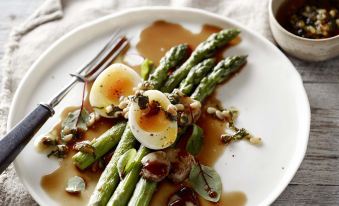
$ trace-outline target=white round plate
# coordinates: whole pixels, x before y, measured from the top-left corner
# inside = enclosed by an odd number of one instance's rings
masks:
[[[247,195],[247,206],[262,206],[271,204],[281,193],[291,180],[298,168],[304,156],[307,146],[310,123],[310,106],[301,79],[295,68],[282,52],[267,40],[232,20],[199,10],[184,8],[152,7],[128,10],[99,19],[80,27],[61,38],[42,55],[30,69],[21,83],[14,98],[9,117],[9,129],[18,122],[41,101],[46,101],[64,86],[70,78],[68,74],[75,71],[89,61],[103,46],[114,29],[118,27],[122,28],[134,44],[138,41],[139,32],[154,21],[161,19],[171,22],[179,23],[197,33],[203,24],[213,24],[223,28],[236,27],[242,30],[240,44],[227,50],[224,55],[248,54],[248,64],[238,75],[218,90],[218,96],[225,106],[236,106],[241,112],[238,124],[249,129],[253,133],[263,138],[264,143],[260,148],[243,141],[229,146],[215,165],[216,169],[222,177],[224,191],[242,191]],[[22,181],[36,201],[41,205],[58,205],[41,189],[40,180],[42,176],[50,173],[58,167],[57,161],[51,160],[36,152],[31,141],[18,157],[15,162],[16,171]],[[57,115],[67,106],[80,104],[81,86],[78,86],[64,100],[56,109]],[[42,128],[37,135],[45,134],[58,120],[59,116],[55,115]]]

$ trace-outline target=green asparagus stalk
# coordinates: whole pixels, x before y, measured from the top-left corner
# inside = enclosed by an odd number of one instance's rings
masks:
[[[231,74],[241,68],[246,62],[246,56],[233,56],[235,57],[230,57],[223,60],[216,65],[213,70],[208,76],[203,78],[203,79],[197,87],[195,91],[190,97],[199,101],[203,101],[208,95],[212,93],[216,86],[218,84],[224,81],[229,78]],[[141,178],[137,184],[138,186],[134,192],[130,202],[128,206],[147,206],[151,200],[156,187],[156,183],[151,181],[146,181]],[[187,130],[183,127],[183,131]]]
[[[189,52],[188,46],[185,44],[181,44],[179,45],[174,47],[170,49],[160,61],[160,64],[150,76],[148,80],[154,87],[154,89],[157,89],[161,87],[166,80],[168,76],[168,73],[169,69],[174,68],[188,58]]]
[[[120,180],[117,168],[117,163],[121,155],[122,155],[127,151],[132,148],[134,148],[137,143],[137,141],[133,135],[129,127],[126,127],[122,137],[109,163],[101,175],[96,187],[89,201],[89,205],[102,206],[106,205],[116,188]],[[160,64],[158,68],[151,74],[148,80],[150,82],[155,86],[155,89],[160,88],[163,84],[167,77],[167,73],[170,68],[176,67],[181,64],[188,54],[188,49],[187,45],[179,45],[169,50],[164,57],[160,60]]]
[[[148,206],[156,189],[157,185],[157,183],[152,181],[141,178],[137,184],[131,199],[130,200],[128,204],[128,206]]]
[[[128,203],[132,195],[135,188],[136,184],[138,181],[140,176],[139,176],[142,166],[141,159],[149,153],[151,152],[151,150],[143,146],[141,146],[138,151],[137,155],[135,159],[134,167],[120,183],[115,191],[113,195],[107,204],[107,206],[126,206]]]
[[[237,29],[229,29],[227,30],[223,30],[217,33],[212,34],[207,40],[199,44],[193,52],[187,61],[169,77],[165,84],[163,88],[163,92],[170,92],[177,87],[180,82],[185,78],[193,66],[194,66],[203,60],[203,59],[208,58],[214,55],[218,49],[224,46],[237,36],[241,31]]]
[[[230,75],[241,68],[246,62],[247,56],[232,56],[234,57],[229,57],[221,61],[215,66],[210,74],[202,79],[201,82],[195,90],[191,96],[191,98],[196,99],[194,100],[202,101],[213,92],[217,84],[221,83],[222,82],[226,79],[230,77]]]
[[[215,59],[211,58],[205,60],[193,67],[184,80],[180,83],[179,90],[185,94],[186,95],[190,95],[193,91],[193,90],[208,73],[212,70],[215,65],[216,64]]]
[[[140,160],[137,160],[137,164],[118,186],[110,200],[108,204],[106,205],[112,205],[116,206],[123,205],[127,205],[132,194],[139,179],[139,174],[142,166],[141,164],[141,158],[151,152],[151,150],[143,146],[142,145],[139,149],[138,153],[144,155],[142,156],[141,156]],[[151,82],[156,81],[160,81],[165,82],[161,80],[168,77],[167,76],[167,71],[166,69],[162,69],[162,71],[157,72],[157,70],[151,75],[148,81],[152,83],[156,89],[160,88],[162,84],[157,84]],[[174,52],[176,48],[183,48],[179,44],[179,47],[176,47],[172,49]],[[173,66],[177,66],[173,64],[169,68],[173,68]],[[165,56],[164,59],[170,59]],[[167,53],[171,53],[171,50],[170,51]],[[186,48],[187,50],[187,46],[185,44]],[[148,187],[151,185],[147,185]],[[176,55],[172,56],[175,57]]]
[[[108,130],[98,138],[93,140],[90,145],[94,148],[94,153],[89,153],[79,152],[75,154],[72,158],[73,162],[79,169],[83,170],[85,169],[93,163],[104,155],[110,150],[118,144],[124,131],[126,126],[126,122],[122,122],[115,125],[111,128]]]
[[[127,126],[115,151],[109,163],[101,175],[99,180],[91,197],[88,205],[99,206],[105,206],[109,200],[114,190],[117,186],[120,180],[117,168],[117,163],[121,155],[130,149],[134,148],[137,142],[132,133],[129,127]]]

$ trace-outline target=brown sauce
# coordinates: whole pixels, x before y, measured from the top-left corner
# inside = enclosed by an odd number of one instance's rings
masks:
[[[62,205],[66,206],[73,205],[87,205],[89,198],[93,191],[100,176],[100,173],[94,173],[89,171],[81,172],[76,169],[72,162],[71,155],[65,159],[60,162],[60,166],[57,170],[50,174],[42,177],[41,181],[41,185],[43,189],[47,192],[50,197],[55,200]],[[68,179],[76,175],[81,177],[85,180],[86,184],[86,190],[79,194],[71,194],[66,192],[65,189]]]
[[[75,152],[76,151],[71,151],[64,160],[60,160],[60,164],[59,168],[50,174],[43,176],[41,180],[41,185],[44,190],[50,197],[58,202],[62,205],[68,206],[71,205],[86,205],[92,192],[93,191],[100,176],[100,173],[96,172],[93,172],[89,170],[83,171],[78,170],[73,164],[71,159]],[[85,140],[91,140],[99,136],[112,127],[114,123],[112,120],[102,118],[92,126],[88,130],[80,141]],[[81,177],[85,180],[86,184],[86,190],[79,194],[71,194],[66,192],[65,189],[68,179],[76,175]],[[60,134],[61,130],[61,123],[67,116],[69,112],[72,112],[79,108],[79,106],[72,106],[64,109],[60,116],[60,122],[52,129],[55,130]],[[88,95],[87,95],[84,102],[84,106],[87,110],[92,111],[91,107],[90,107]],[[86,90],[89,91],[93,83],[88,83]]]
[[[93,190],[100,176],[100,173],[94,173],[89,170],[84,171],[80,171],[73,165],[71,159],[72,153],[67,158],[60,162],[60,167],[55,171],[48,175],[42,177],[41,182],[42,187],[50,197],[58,202],[62,205],[86,205]],[[207,38],[211,34],[222,30],[218,27],[209,25],[204,25],[202,29],[199,33],[193,33],[178,24],[169,23],[164,21],[157,21],[147,27],[141,32],[140,39],[136,47],[140,55],[151,60],[157,65],[160,59],[166,52],[170,48],[181,43],[188,43],[192,50],[201,42]],[[213,166],[225,149],[225,145],[222,145],[219,138],[226,126],[221,122],[205,114],[203,114],[197,124],[204,129],[205,140],[203,148],[201,152],[197,157],[200,162],[206,165]],[[166,206],[168,203],[168,198],[179,189],[182,185],[177,185],[165,180],[159,184],[156,192],[150,204],[152,206]],[[216,204],[211,203],[199,198],[199,200],[202,206],[211,206],[215,205],[222,206],[243,206],[246,202],[246,196],[241,192],[225,192],[222,196],[220,202]],[[86,190],[80,194],[76,195],[71,195],[65,191],[65,186],[68,179],[76,175],[80,176],[86,180]],[[104,132],[114,124],[111,120],[101,120],[89,129],[84,138],[90,140],[98,136]],[[213,95],[206,100],[205,106],[210,105],[216,106],[219,102]],[[61,120],[65,118],[69,112],[73,111],[80,107],[71,107],[65,109],[61,116]],[[84,105],[87,110],[92,111],[87,96]],[[237,38],[228,45],[233,46],[240,43],[241,39]],[[140,66],[132,66],[138,73],[140,70]],[[92,83],[87,85],[87,91],[90,91]],[[223,51],[220,51],[217,56],[220,58]],[[116,62],[124,62],[121,57]],[[60,132],[60,124],[56,125]]]
[[[198,44],[205,40],[213,33],[217,32],[221,30],[221,28],[215,26],[209,25],[203,25],[202,30],[198,33],[193,33],[179,24],[170,23],[165,21],[156,21],[142,31],[140,36],[140,40],[136,46],[139,53],[146,58],[152,60],[156,65],[160,60],[170,48],[176,45],[184,43],[188,44],[193,51]],[[240,38],[237,38],[228,45],[233,46],[240,42]],[[221,57],[222,50],[216,55]]]
[[[220,121],[205,113],[203,113],[199,119],[197,123],[204,131],[204,143],[202,149],[197,158],[202,164],[207,165],[213,167],[216,162],[223,153],[226,147],[220,140],[220,136],[224,133],[226,127],[225,123]],[[162,181],[158,186],[157,190],[152,199],[150,206],[167,206],[169,197],[181,188],[181,185],[174,184],[168,181]],[[200,205],[203,206],[244,206],[247,200],[246,195],[242,192],[235,192],[224,192],[221,197],[219,203],[212,203],[205,200],[199,197]],[[220,100],[216,100],[215,93],[208,97],[203,105],[203,111],[205,111],[207,107],[211,106],[215,107],[221,104]]]
[[[299,36],[307,38],[316,39],[328,38],[334,36],[339,35],[339,12],[339,0],[286,0],[279,8],[277,12],[276,17],[277,21],[287,30]],[[325,10],[325,15],[323,18],[319,16],[318,9]],[[330,13],[331,10],[336,10],[333,16]]]
[[[157,191],[156,191],[150,204],[150,206],[167,206],[169,198],[175,193],[182,188],[182,185],[178,184],[174,184],[166,180],[161,182],[158,186]],[[205,200],[199,196],[198,195],[200,205],[203,206],[243,206],[245,205],[247,200],[246,195],[242,192],[236,191],[232,191],[234,192],[227,192],[223,193],[218,203],[213,203]]]
[[[280,6],[277,12],[276,17],[279,23],[284,27],[290,29],[289,26],[289,20],[292,15],[297,12],[297,10],[301,8],[304,5],[306,0],[292,0],[294,1],[287,0]]]
[[[182,206],[188,204],[186,203],[190,203],[194,205],[199,205],[199,201],[197,196],[195,192],[189,187],[183,186],[177,191],[173,194],[169,200],[168,206]]]
[[[156,175],[154,176],[166,177],[168,175],[168,171],[169,165],[159,161],[150,161],[152,162],[148,162],[143,166],[143,170],[149,171],[150,173]]]
[[[200,197],[199,198],[199,199],[201,206],[243,206],[245,205],[247,200],[246,196],[243,192],[239,192],[238,191],[234,192],[229,192],[223,193],[218,203],[214,203],[207,201]]]
[[[62,205],[86,205],[92,192],[93,191],[100,176],[100,173],[89,170],[81,171],[76,168],[73,164],[71,158],[76,153],[72,151],[66,158],[60,161],[60,167],[56,170],[50,174],[43,176],[41,180],[41,186],[48,194],[51,198],[57,201]],[[68,179],[76,175],[82,177],[86,183],[86,190],[80,194],[76,195],[65,192],[65,187]],[[102,119],[104,120],[100,120],[87,131],[84,137],[87,140],[91,140],[99,136],[109,129],[113,124],[111,121],[106,120]],[[65,117],[69,112],[74,111],[75,107],[71,107],[65,109],[62,116]],[[56,127],[60,128],[60,123]]]
[[[202,164],[207,165],[213,167],[215,163],[223,153],[225,149],[225,145],[221,142],[220,137],[225,132],[226,126],[224,122],[218,120],[210,115],[206,113],[202,113],[202,114],[197,123],[204,131],[204,140],[202,149],[197,157],[197,158]],[[204,104],[202,111],[206,111],[207,107],[211,106],[216,107],[217,105],[221,105],[220,101],[216,99],[215,94],[214,94],[207,98]]]

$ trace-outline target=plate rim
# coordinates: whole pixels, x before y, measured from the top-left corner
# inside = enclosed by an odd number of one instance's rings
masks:
[[[262,41],[271,48],[284,56],[291,68],[291,74],[297,78],[298,85],[295,86],[300,88],[300,94],[303,96],[299,99],[304,101],[302,105],[306,106],[304,117],[308,121],[304,123],[301,129],[304,141],[303,147],[299,151],[299,156],[294,157],[296,162],[295,164],[291,166],[291,172],[285,175],[282,182],[278,185],[265,201],[266,205],[271,205],[282,193],[292,180],[299,168],[306,154],[309,139],[311,118],[311,112],[309,100],[300,74],[287,56],[270,41],[261,35],[249,29],[244,25],[227,17],[204,10],[195,8],[185,7],[176,8],[178,7],[156,6],[145,6],[141,7],[124,9],[113,14],[103,16],[81,25],[68,32],[62,36],[44,51],[34,62],[30,67],[20,82],[15,92],[10,108],[7,121],[7,131],[14,127],[14,105],[16,105],[19,100],[19,91],[23,91],[24,84],[34,71],[39,64],[44,59],[60,44],[75,34],[95,25],[113,18],[125,15],[129,13],[134,13],[152,11],[170,11],[189,12],[217,19],[221,21],[229,23],[249,33]],[[22,177],[22,173],[18,168],[16,159],[13,163],[14,164],[14,168],[21,182],[35,201],[39,204],[44,203],[34,191]]]

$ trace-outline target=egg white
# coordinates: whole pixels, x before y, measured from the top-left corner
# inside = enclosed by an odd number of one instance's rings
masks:
[[[137,86],[142,80],[138,73],[131,68],[123,64],[119,63],[115,63],[110,66],[106,69],[97,77],[92,86],[90,93],[89,99],[90,103],[94,110],[102,116],[110,118],[106,113],[105,107],[112,104],[117,106],[119,103],[119,98],[122,96],[126,96],[133,95],[133,88]],[[113,90],[117,93],[114,97],[107,95],[107,88],[109,91]],[[125,84],[123,89],[123,84],[119,84],[119,81],[123,82],[123,78],[128,80],[129,84]]]
[[[133,134],[138,141],[146,147],[152,149],[156,150],[163,149],[172,145],[175,141],[177,136],[178,128],[176,121],[171,121],[167,119],[162,120],[166,125],[164,129],[160,131],[147,131],[140,126],[137,119],[141,111],[137,103],[133,102],[130,107],[128,117],[129,115],[129,125]],[[165,109],[171,104],[169,100],[166,95],[161,92],[157,90],[149,90],[144,92],[143,96],[148,96],[150,102],[153,100],[159,102],[161,107]]]

